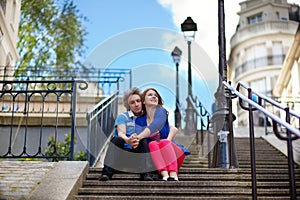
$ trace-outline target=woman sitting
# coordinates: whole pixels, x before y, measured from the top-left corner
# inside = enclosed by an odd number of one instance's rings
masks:
[[[153,162],[157,169],[159,174],[162,176],[162,180],[167,181],[178,181],[178,170],[182,165],[184,161],[185,155],[189,155],[191,153],[181,145],[176,144],[173,140],[178,130],[173,126],[169,126],[168,118],[168,114],[167,110],[163,106],[163,101],[160,95],[155,88],[147,88],[142,94],[142,101],[145,111],[145,115],[138,117],[135,122],[138,141],[144,138],[148,138],[150,140],[149,144],[149,148],[150,152]]]

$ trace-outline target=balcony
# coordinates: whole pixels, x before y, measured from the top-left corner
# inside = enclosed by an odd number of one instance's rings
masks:
[[[257,34],[264,38],[265,35],[276,34],[287,34],[294,35],[296,30],[297,30],[298,24],[297,22],[293,21],[266,21],[268,22],[264,22],[252,24],[247,26],[243,28],[239,28],[237,32],[232,36],[231,41],[231,48],[233,48],[240,43],[246,40],[250,39],[257,38]]]

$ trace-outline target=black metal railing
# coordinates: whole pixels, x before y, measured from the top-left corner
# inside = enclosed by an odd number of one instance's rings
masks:
[[[121,95],[122,92],[128,88],[132,87],[132,74],[131,69],[107,68],[101,68],[97,69],[93,68],[88,69],[84,68],[77,68],[66,70],[61,70],[54,68],[48,67],[43,70],[39,67],[28,67],[25,69],[17,69],[13,66],[0,66],[0,80],[27,80],[28,78],[31,80],[64,80],[77,79],[84,80],[89,83],[95,85],[95,89],[97,90],[97,96],[101,95],[111,95],[115,90],[119,90]]]
[[[249,87],[242,83],[238,83],[236,90],[227,82],[223,81],[223,83],[228,90],[239,98],[239,104],[241,107],[249,112],[249,129],[250,143],[251,169],[252,191],[253,199],[257,199],[256,172],[255,146],[254,141],[254,134],[253,111],[259,111],[265,114],[268,118],[272,119],[273,130],[275,134],[278,138],[287,142],[288,155],[288,160],[290,183],[290,193],[291,199],[296,199],[296,190],[294,168],[294,163],[292,141],[300,138],[299,123],[296,127],[291,125],[290,122],[291,117],[296,118],[300,122],[300,115],[291,110],[287,107],[283,106],[277,102],[265,96],[255,92]],[[276,115],[270,112],[264,108],[264,104],[271,104],[286,113],[286,121],[283,120]],[[282,131],[284,129],[287,130],[281,133],[277,130],[280,126]]]
[[[90,110],[87,114],[86,119],[88,124],[87,133],[87,159],[91,167],[96,164],[110,139],[112,135],[114,128],[114,122],[116,117],[118,113],[118,96],[119,90],[114,93],[101,101]]]
[[[212,148],[215,143],[215,135],[212,131],[211,122],[212,117],[209,111],[208,110],[197,96],[196,96],[193,100],[191,96],[189,96],[189,101],[193,102],[191,104],[195,114],[196,124],[196,137],[195,135],[197,145],[200,145],[200,154],[202,157],[207,156],[208,160],[208,167],[210,167],[212,156],[211,152]],[[199,135],[200,132],[200,137]],[[200,143],[199,141],[200,138]]]
[[[0,138],[0,158],[65,158],[69,160],[73,160],[74,148],[76,116],[76,110],[77,88],[83,90],[87,88],[87,82],[80,80],[55,80],[41,81],[28,80],[16,81],[12,80],[0,81],[0,104],[1,108],[0,113],[0,127],[1,131]],[[71,134],[70,139],[70,145],[68,150],[64,154],[57,151],[60,139],[68,132]],[[48,147],[47,140],[49,135],[43,127],[51,127],[51,134],[53,134],[54,142],[51,147],[53,151],[47,154],[44,149]]]

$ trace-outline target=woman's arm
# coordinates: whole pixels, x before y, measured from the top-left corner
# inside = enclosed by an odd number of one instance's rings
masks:
[[[168,113],[166,109],[162,107],[158,109],[157,108],[154,114],[154,118],[152,122],[148,127],[150,131],[151,134],[155,133],[159,131],[163,128],[167,121],[168,115]]]
[[[159,108],[158,110],[157,108],[154,114],[154,118],[151,124],[144,129],[138,136],[139,139],[147,138],[147,137],[151,136],[151,134],[155,133],[161,130],[164,126],[167,120],[168,115],[167,110],[163,108]]]
[[[174,139],[178,131],[179,130],[175,127],[171,125],[170,124],[170,129],[167,139],[171,141]]]

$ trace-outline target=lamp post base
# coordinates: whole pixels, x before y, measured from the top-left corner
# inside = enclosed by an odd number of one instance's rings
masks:
[[[196,128],[194,116],[194,109],[189,107],[186,109],[185,128],[185,134],[188,135],[196,134]]]
[[[177,106],[174,112],[175,122],[175,127],[179,129],[181,128],[181,115]]]
[[[213,131],[218,138],[217,142],[214,147],[213,154],[213,158],[212,162],[211,167],[216,168],[238,168],[238,162],[235,147],[233,133],[233,121],[236,119],[232,112],[232,103],[231,98],[227,98],[219,91],[223,91],[219,89],[215,96],[218,101],[218,107],[217,111],[213,115],[212,120],[214,129]]]

